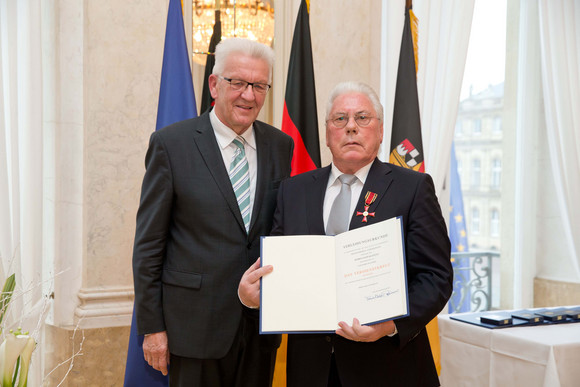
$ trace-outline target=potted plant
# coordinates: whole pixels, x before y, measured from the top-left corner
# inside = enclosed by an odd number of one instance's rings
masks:
[[[36,345],[34,339],[25,332],[23,334],[20,327],[15,331],[11,330],[2,338],[3,334],[2,323],[14,291],[15,285],[15,276],[13,273],[6,281],[0,295],[0,340],[2,340],[0,347],[0,387],[12,387],[14,386],[23,387],[27,386],[29,366],[32,354]]]

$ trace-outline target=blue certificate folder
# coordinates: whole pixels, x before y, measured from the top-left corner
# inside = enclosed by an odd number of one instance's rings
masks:
[[[364,325],[370,325],[408,315],[408,296],[402,224],[401,218],[397,217],[345,232],[335,236],[315,235],[271,236],[261,238],[261,265],[272,265],[275,270],[261,279],[260,334],[280,333],[321,333],[334,332],[341,320],[351,325],[355,317]]]
[[[580,319],[576,318],[580,316],[580,305],[575,307],[541,308],[528,309],[507,311],[503,310],[499,311],[491,311],[471,313],[463,313],[453,314],[449,316],[451,319],[491,329],[496,329],[514,327],[545,325],[580,322]],[[503,323],[510,319],[509,323]]]

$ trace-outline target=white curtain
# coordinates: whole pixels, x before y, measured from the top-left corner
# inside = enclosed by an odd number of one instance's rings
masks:
[[[40,338],[40,317],[38,309],[42,295],[40,283],[42,276],[42,250],[43,246],[42,229],[43,171],[42,158],[43,150],[42,100],[41,23],[41,0],[0,0],[0,228],[1,282],[12,273],[16,274],[17,287],[10,308],[10,318],[4,322],[8,327],[21,326],[24,331],[29,331],[38,342]],[[35,361],[30,375],[29,385],[39,383],[40,361]]]
[[[419,21],[419,56],[418,89],[426,170],[433,178],[438,193],[443,189],[448,172],[451,149],[467,53],[474,6],[474,0],[415,0],[413,4],[413,9]]]
[[[580,2],[565,0],[541,0],[539,9],[540,27],[540,46],[542,62],[542,76],[548,143],[555,181],[555,189],[573,266],[576,270],[576,274],[580,279]]]
[[[427,172],[433,177],[438,195],[443,188],[449,167],[451,147],[466,59],[474,5],[474,0],[414,0],[413,10],[418,19],[418,45],[419,49],[418,88],[423,144]],[[381,160],[388,160],[397,69],[404,18],[405,1],[396,2],[383,0],[383,26],[382,85],[381,96],[385,110],[385,137],[380,153]]]

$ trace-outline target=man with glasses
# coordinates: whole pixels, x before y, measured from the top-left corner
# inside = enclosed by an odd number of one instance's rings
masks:
[[[333,235],[402,215],[410,316],[367,326],[363,325],[357,320],[340,322],[334,334],[289,334],[287,360],[287,387],[366,386],[438,386],[439,382],[425,327],[444,307],[452,292],[452,268],[450,262],[450,245],[445,224],[430,176],[382,162],[376,158],[383,138],[383,109],[375,92],[364,83],[346,82],[337,85],[331,93],[327,107],[326,142],[332,154],[332,165],[287,179],[281,184],[271,235]],[[240,286],[251,287],[246,278],[268,273],[250,269],[245,274]],[[246,303],[259,306],[259,289],[255,288],[252,297],[241,299]]]
[[[209,78],[210,93],[215,100],[214,109],[196,118],[176,123],[152,134],[146,158],[146,168],[138,213],[133,259],[138,334],[145,334],[143,346],[145,358],[151,366],[170,376],[170,386],[271,386],[278,336],[259,336],[258,331],[258,312],[242,304],[237,294],[238,284],[245,270],[252,265],[257,268],[261,236],[270,233],[279,182],[290,175],[293,142],[291,138],[271,126],[256,120],[270,87],[274,54],[270,47],[244,39],[234,38],[222,41],[216,48],[214,72]]]

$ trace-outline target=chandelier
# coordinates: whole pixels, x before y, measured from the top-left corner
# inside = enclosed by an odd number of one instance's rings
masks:
[[[193,60],[200,64],[205,65],[206,57],[215,22],[216,10],[220,11],[222,31],[221,40],[233,37],[247,38],[271,46],[274,34],[274,9],[270,1],[246,0],[193,0],[192,24],[193,34]]]

